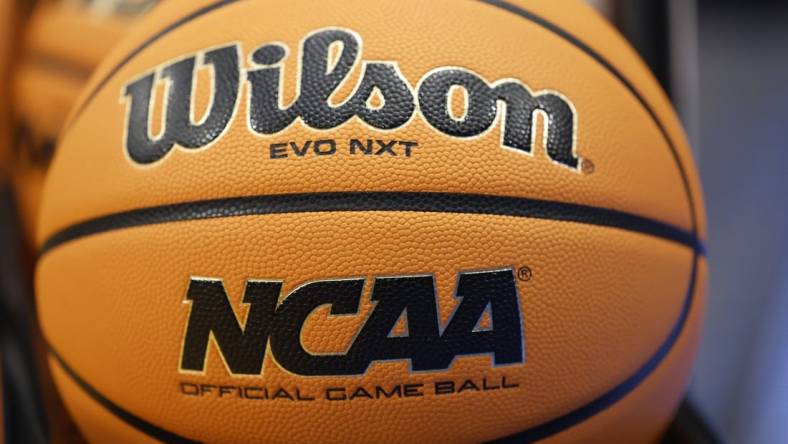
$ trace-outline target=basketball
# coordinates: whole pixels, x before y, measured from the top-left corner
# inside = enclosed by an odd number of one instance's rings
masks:
[[[61,0],[54,2],[40,2],[35,5],[21,38],[19,60],[14,69],[11,96],[14,111],[12,183],[21,226],[27,245],[33,247],[44,180],[64,121],[96,66],[144,10],[142,4],[133,7],[127,2],[117,2],[117,8],[100,7],[99,2],[76,2]],[[149,0],[135,3],[150,3]]]
[[[705,222],[701,188],[685,136],[669,101],[642,61],[604,19],[580,2],[470,0],[182,1],[162,2],[129,31],[96,70],[67,118],[45,183],[37,236],[40,256],[36,272],[37,308],[57,389],[84,436],[91,442],[587,442],[657,442],[684,394],[699,339],[706,294]]]

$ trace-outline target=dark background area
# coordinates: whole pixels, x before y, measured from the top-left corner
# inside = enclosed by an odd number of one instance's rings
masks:
[[[729,442],[764,443],[788,442],[788,256],[785,248],[788,244],[788,130],[788,2],[738,2],[702,1],[700,5],[700,166],[706,194],[710,231],[711,294],[703,343],[697,363],[692,395]]]

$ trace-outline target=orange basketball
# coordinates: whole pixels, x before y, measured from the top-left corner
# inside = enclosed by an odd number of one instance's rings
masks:
[[[14,152],[12,170],[12,181],[23,233],[29,245],[33,246],[44,179],[61,127],[93,70],[142,12],[153,0],[113,1],[113,9],[105,2],[89,2],[60,0],[55,2],[40,2],[34,7],[22,38],[19,62],[14,68],[12,99],[15,113],[14,132]]]
[[[661,434],[684,392],[698,341],[705,299],[704,212],[697,175],[682,129],[666,97],[638,57],[603,19],[579,2],[438,0],[206,1],[165,1],[134,28],[98,69],[68,120],[46,183],[38,235],[37,304],[58,389],[87,439],[97,442],[475,442],[491,440],[577,442],[654,442]]]

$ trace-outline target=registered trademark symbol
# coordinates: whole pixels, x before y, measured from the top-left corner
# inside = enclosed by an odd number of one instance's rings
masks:
[[[586,174],[590,174],[594,173],[595,169],[595,165],[594,164],[591,160],[587,159],[583,159],[581,163],[581,169],[582,173]]]
[[[517,276],[519,280],[524,281],[530,281],[532,277],[532,271],[529,267],[525,266],[523,266],[518,269]]]

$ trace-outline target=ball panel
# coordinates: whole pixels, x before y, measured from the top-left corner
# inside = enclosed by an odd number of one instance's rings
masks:
[[[614,28],[611,24],[586,2],[578,1],[572,2],[571,7],[575,13],[566,14],[567,6],[564,2],[542,2],[538,0],[506,0],[506,3],[534,13],[561,28],[580,40],[609,63],[633,85],[644,99],[666,131],[667,136],[674,146],[675,152],[683,167],[695,211],[696,229],[701,240],[707,240],[707,229],[705,208],[702,196],[702,187],[686,134],[669,98],[638,53]],[[606,28],[605,32],[599,31]]]
[[[396,422],[398,440],[434,432],[436,437],[477,440],[491,439],[494,433],[513,433],[558,416],[592,400],[634,373],[657,349],[678,318],[685,297],[692,254],[685,246],[639,234],[580,224],[475,215],[349,212],[343,213],[277,215],[174,223],[105,233],[63,245],[44,256],[38,270],[39,312],[49,341],[79,374],[106,396],[141,417],[167,424],[173,431],[202,440],[217,440],[231,432],[224,426],[232,421],[235,441],[264,433],[271,439],[312,440],[316,431],[327,433],[321,424],[365,424],[333,431],[337,440],[368,439]],[[458,271],[511,267],[516,270],[525,264],[534,272],[531,280],[517,282],[524,325],[526,364],[493,368],[489,356],[459,357],[448,371],[409,374],[408,362],[374,363],[363,377],[305,377],[292,375],[268,353],[262,372],[264,377],[231,377],[214,344],[210,346],[204,375],[177,372],[190,305],[184,301],[191,276],[222,278],[232,307],[243,323],[249,310],[241,304],[247,279],[284,280],[283,296],[305,282],[317,279],[367,277],[367,287],[357,316],[324,318],[325,311],[313,313],[306,323],[300,339],[311,352],[342,352],[370,311],[371,276],[434,274],[441,322],[444,326],[458,305],[454,295]],[[504,376],[521,385],[517,390],[467,394],[444,398],[433,396],[399,400],[300,403],[188,397],[178,392],[180,382],[299,388],[305,393],[317,394],[329,387],[373,386],[485,377],[499,381]],[[291,422],[295,417],[316,427],[302,428]],[[263,417],[269,425],[263,433],[258,429]]]
[[[77,423],[85,438],[90,442],[111,442],[120,444],[127,443],[154,443],[159,442],[120,419],[93,398],[65,371],[55,357],[49,356],[49,362],[53,378],[64,402],[66,408]]]
[[[700,258],[698,266],[697,285],[689,315],[682,333],[665,358],[649,377],[625,397],[595,415],[589,420],[578,423],[572,427],[544,441],[551,443],[625,442],[659,443],[665,428],[660,426],[670,422],[689,382],[692,363],[700,341],[704,314],[707,303],[707,286],[708,266],[705,259]]]
[[[384,4],[368,13],[362,4],[345,3],[310,6],[245,3],[232,4],[185,24],[148,46],[112,77],[63,137],[65,149],[51,176],[51,201],[46,206],[40,241],[58,230],[82,220],[139,207],[219,197],[297,192],[355,190],[403,190],[468,192],[525,196],[612,208],[660,220],[689,230],[691,223],[683,183],[672,156],[659,131],[638,101],[606,69],[558,36],[541,27],[486,4],[469,2],[458,8],[455,3],[429,2],[406,7],[401,2]],[[418,114],[407,125],[385,134],[385,140],[412,141],[420,145],[410,159],[398,145],[398,158],[350,155],[350,140],[380,139],[370,128],[354,119],[329,134],[339,144],[336,155],[320,157],[313,152],[302,158],[291,152],[287,159],[271,159],[271,144],[292,142],[298,145],[330,136],[297,123],[277,136],[255,136],[248,127],[247,86],[242,87],[237,110],[220,144],[191,152],[176,147],[164,161],[144,170],[145,180],[140,182],[140,169],[128,161],[119,137],[117,145],[106,145],[103,132],[95,131],[93,122],[102,121],[106,133],[123,135],[128,101],[119,102],[125,84],[159,65],[207,47],[240,41],[242,63],[248,68],[247,55],[260,44],[280,40],[292,50],[285,64],[284,94],[294,95],[299,42],[310,32],[329,26],[341,26],[357,31],[363,40],[363,60],[394,60],[412,87],[429,71],[442,66],[460,66],[478,73],[490,82],[508,78],[520,79],[535,91],[556,90],[570,99],[578,113],[577,153],[595,164],[594,174],[580,174],[550,161],[539,146],[532,156],[500,147],[500,124],[473,140],[447,137],[432,129]],[[395,18],[420,32],[393,35],[384,27],[370,25]],[[106,168],[84,171],[77,177],[71,173],[90,160]],[[355,69],[338,97],[351,89],[361,72]],[[507,50],[514,41],[526,42],[513,57]],[[471,21],[479,23],[471,29],[455,25]],[[276,23],[267,24],[258,17],[277,17]],[[223,29],[222,33],[206,33],[203,29]],[[68,198],[77,193],[82,197],[77,203]],[[107,74],[111,62],[97,76]]]

